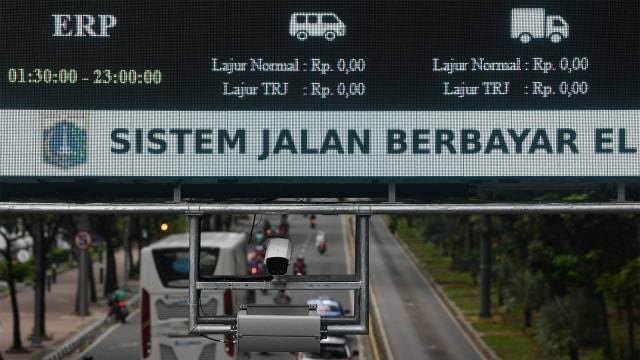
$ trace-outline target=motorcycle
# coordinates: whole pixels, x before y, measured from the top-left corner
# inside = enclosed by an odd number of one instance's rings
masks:
[[[285,290],[279,290],[278,294],[274,297],[274,304],[279,305],[289,305],[291,302],[291,297],[286,294]]]
[[[289,233],[289,224],[287,223],[281,223],[278,229],[278,235],[282,237],[288,237]]]
[[[254,276],[266,275],[266,268],[264,262],[261,260],[252,259],[249,264],[249,272],[248,270],[249,275]],[[262,289],[261,290],[261,294],[266,294],[268,290]],[[254,299],[255,298],[255,294],[253,294]]]
[[[125,293],[121,290],[117,290],[110,298],[108,304],[110,308],[109,314],[112,316],[118,321],[124,324],[129,313],[125,299]]]
[[[317,249],[318,251],[321,255],[326,253],[327,249],[327,244],[326,242],[322,242],[317,245]]]
[[[251,260],[249,266],[249,275],[256,276],[265,274],[265,267],[263,261],[259,260]]]
[[[319,230],[316,236],[316,242],[315,240],[317,250],[320,254],[324,254],[325,253],[327,249],[327,245],[324,232],[320,231]]]
[[[317,225],[317,219],[316,215],[311,215],[310,218],[310,225],[311,229],[315,229]]]
[[[305,263],[303,258],[301,257],[299,257],[294,264],[294,274],[297,275],[305,275],[307,274],[306,269],[306,263]]]

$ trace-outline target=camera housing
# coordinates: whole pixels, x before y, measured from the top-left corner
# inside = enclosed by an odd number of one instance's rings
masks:
[[[291,260],[293,249],[293,244],[289,239],[276,237],[268,240],[266,244],[266,248],[265,261],[268,273],[272,275],[285,275],[287,272],[289,264]]]

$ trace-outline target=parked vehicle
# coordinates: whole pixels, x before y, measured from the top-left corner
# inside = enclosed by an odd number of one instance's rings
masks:
[[[175,234],[144,248],[141,253],[141,293],[142,359],[193,359],[214,358],[218,360],[227,359],[245,358],[246,354],[236,354],[234,347],[229,338],[225,344],[216,343],[202,337],[189,335],[187,327],[188,307],[189,261],[188,234]],[[246,247],[247,239],[245,233],[221,232],[202,232],[201,237],[200,274],[202,280],[219,275],[246,275],[248,267]],[[200,316],[233,315],[238,309],[239,305],[249,303],[248,291],[203,291],[201,297]]]
[[[568,38],[569,34],[569,26],[562,16],[554,15],[545,15],[545,8],[513,8],[511,16],[511,38],[520,40],[524,44],[528,43],[533,39],[541,39],[548,38],[554,43],[558,43],[562,40]]]
[[[346,35],[346,25],[333,13],[317,13],[293,13],[291,16],[289,30],[289,34],[304,42],[308,37],[323,37],[328,41],[332,41],[339,37]]]

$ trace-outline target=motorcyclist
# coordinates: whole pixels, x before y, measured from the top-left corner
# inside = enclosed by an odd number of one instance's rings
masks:
[[[294,270],[295,274],[297,274],[306,275],[306,264],[303,257],[301,256],[299,256],[296,260],[294,264]]]
[[[116,319],[124,323],[127,316],[128,316],[129,312],[127,308],[125,303],[126,295],[124,291],[120,289],[118,289],[110,295],[108,301],[108,305],[110,309],[110,314],[115,315]]]
[[[318,250],[320,254],[324,254],[326,252],[327,248],[327,243],[326,241],[324,232],[320,231],[319,230],[316,236],[316,247]]]
[[[263,274],[264,265],[262,261],[260,260],[255,260],[251,259],[249,263],[249,274],[252,275],[259,275]]]
[[[286,214],[282,214],[280,221],[280,224],[278,228],[278,235],[283,237],[287,237],[289,233],[289,228],[288,217]]]
[[[259,261],[263,261],[265,257],[266,253],[266,250],[264,246],[262,245],[257,245],[255,248],[255,252],[252,257],[251,260]]]
[[[291,303],[291,297],[286,294],[285,290],[279,290],[278,294],[274,297],[274,303],[278,305],[287,305]]]

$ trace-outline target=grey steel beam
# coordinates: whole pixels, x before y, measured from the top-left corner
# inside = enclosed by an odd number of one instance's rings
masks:
[[[361,284],[359,281],[355,282],[303,282],[293,283],[259,282],[226,281],[228,282],[198,282],[195,287],[200,290],[223,290],[227,289],[240,290],[356,290],[361,288]]]
[[[198,324],[200,296],[200,291],[195,287],[199,277],[199,258],[201,239],[200,222],[202,218],[198,215],[188,215],[189,225],[189,259],[190,263],[189,270],[189,292],[188,296],[189,318],[189,333],[197,333],[200,325]]]
[[[288,203],[253,204],[235,203],[231,204],[219,203],[91,203],[84,204],[76,203],[36,203],[14,202],[0,202],[0,213],[18,213],[22,214],[37,213],[98,214],[280,214],[308,214],[312,213],[329,215],[350,214],[362,215],[385,214],[465,214],[474,213],[497,214],[530,213],[546,214],[569,213],[640,213],[640,202],[567,203],[489,203],[467,204],[410,204],[368,203],[364,204]]]
[[[199,324],[190,330],[190,334],[218,334],[231,335],[235,335],[235,330],[233,329],[233,325],[225,324]]]

